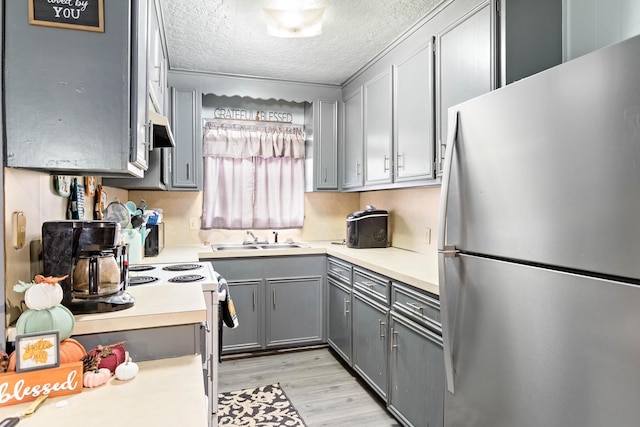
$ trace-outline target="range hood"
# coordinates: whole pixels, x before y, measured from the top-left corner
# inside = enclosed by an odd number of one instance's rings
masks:
[[[149,120],[153,130],[153,138],[152,149],[157,148],[168,148],[175,147],[175,143],[168,119],[164,116],[151,109],[150,109],[148,114]]]

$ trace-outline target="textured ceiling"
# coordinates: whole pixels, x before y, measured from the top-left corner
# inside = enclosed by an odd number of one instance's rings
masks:
[[[295,5],[305,8],[322,6],[326,8],[322,35],[310,38],[282,39],[266,35],[262,7],[278,7],[284,0],[161,0],[167,43],[170,69],[260,77],[303,82],[333,84],[340,85],[444,0],[294,0]]]

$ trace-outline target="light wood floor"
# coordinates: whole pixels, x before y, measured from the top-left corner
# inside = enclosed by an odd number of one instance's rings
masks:
[[[327,348],[292,352],[231,360],[223,360],[219,366],[218,379],[218,391],[223,392],[255,387],[278,382],[309,427],[331,426],[350,427],[389,427],[401,425],[384,409],[384,403],[355,376],[340,363]]]

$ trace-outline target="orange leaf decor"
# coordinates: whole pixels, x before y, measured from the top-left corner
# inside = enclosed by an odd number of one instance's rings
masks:
[[[46,350],[54,346],[52,343],[43,339],[41,339],[36,342],[25,347],[25,351],[22,357],[22,360],[27,360],[32,359],[34,363],[46,363],[48,358],[48,354]]]

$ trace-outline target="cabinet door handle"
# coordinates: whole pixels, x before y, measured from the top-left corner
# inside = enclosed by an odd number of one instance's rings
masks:
[[[349,305],[349,300],[346,298],[344,298],[344,316],[346,317],[350,312],[348,305]]]
[[[253,310],[254,312],[256,309],[256,291],[255,288],[252,292],[252,296]]]
[[[358,162],[356,164],[356,174],[358,177],[361,176],[361,164],[362,163]]]
[[[384,172],[388,172],[389,170],[389,157],[390,156],[386,155],[384,157]]]
[[[276,289],[273,289],[272,294],[273,304],[273,308],[275,311],[276,307]]]
[[[381,319],[378,320],[379,324],[379,340],[381,341],[385,338],[384,329],[386,323],[381,321],[383,320]]]
[[[323,167],[322,174],[322,179],[326,184],[327,180],[328,172],[327,167]]]
[[[145,132],[143,145],[147,145],[151,150],[151,137],[153,130],[153,123],[150,121],[144,125],[144,132]]]
[[[406,305],[407,305],[413,309],[415,311],[419,311],[421,314],[423,311],[423,307],[410,302],[407,302]]]
[[[397,341],[397,333],[399,333],[392,328],[391,327],[392,345],[392,349],[398,350],[396,349],[398,348]]]
[[[405,158],[403,153],[399,153],[398,155],[397,153],[397,169],[404,169],[404,160]],[[402,162],[400,161],[402,158]]]
[[[190,163],[186,163],[186,179],[189,180],[190,178]]]

